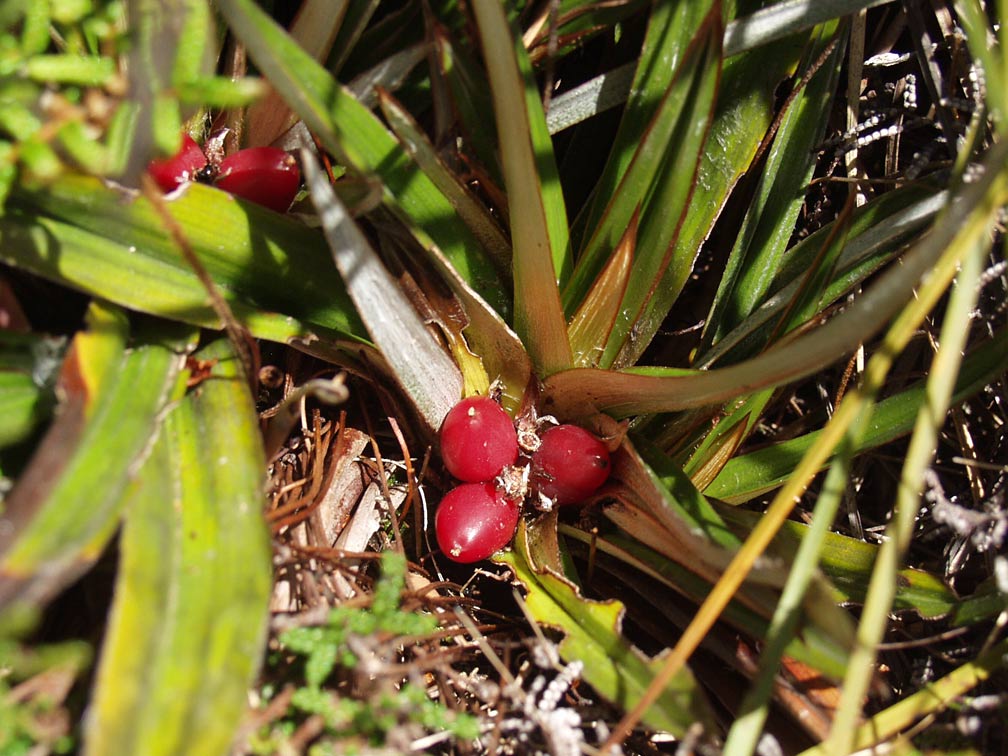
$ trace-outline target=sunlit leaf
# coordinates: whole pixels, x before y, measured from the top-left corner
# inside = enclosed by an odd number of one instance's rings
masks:
[[[831,532],[826,538],[820,553],[820,566],[836,588],[839,601],[858,603],[863,601],[879,546]],[[907,568],[900,571],[894,608],[898,611],[912,610],[929,619],[948,617],[954,613],[961,601],[943,581],[922,570]],[[788,520],[773,541],[773,552],[787,558],[792,557],[809,526]],[[743,533],[754,527],[759,514],[740,509],[719,507],[720,514]]]
[[[582,675],[600,695],[623,708],[633,705],[654,675],[658,662],[647,658],[622,637],[620,627],[623,608],[619,601],[598,602],[584,598],[573,584],[551,571],[540,567],[529,547],[528,527],[521,522],[513,551],[503,553],[497,559],[509,565],[526,589],[525,603],[533,617],[539,622],[560,629],[565,635],[558,648],[566,661],[577,660],[584,664]],[[683,670],[665,690],[656,705],[649,709],[644,719],[650,726],[680,735],[694,722],[710,722],[712,716],[695,680],[687,670]]]
[[[348,0],[306,0],[300,7],[289,29],[290,36],[308,53],[318,61],[326,60],[332,48],[350,4]],[[297,118],[274,88],[270,88],[268,94],[250,106],[247,115],[246,144],[251,147],[271,144],[293,126]]]
[[[798,35],[724,60],[715,110],[696,174],[688,211],[683,218],[676,237],[675,264],[670,264],[659,281],[653,282],[654,291],[633,323],[633,340],[625,345],[618,364],[625,365],[634,364],[649,344],[679,296],[693,269],[693,261],[712,230],[736,184],[749,168],[773,120],[777,87],[794,72],[806,39]]]
[[[66,356],[60,378],[60,389],[64,398],[57,418],[5,501],[4,525],[0,536],[0,605],[16,599],[31,603],[43,602],[96,561],[118,524],[124,489],[148,451],[160,418],[172,397],[187,349],[192,349],[194,335],[190,329],[160,324],[138,332],[133,346],[127,350],[128,326],[124,313],[106,305],[93,304],[89,312],[89,330],[78,334]]]
[[[570,255],[568,244],[566,213],[541,104],[522,49],[517,49],[502,7],[496,0],[476,0],[473,4],[488,72],[500,145],[502,169],[509,202],[509,217],[513,249],[512,262],[515,297],[515,328],[540,374],[547,375],[570,366],[571,354],[557,283],[568,275]]]
[[[265,466],[257,418],[241,367],[226,341],[220,340],[197,354],[213,365],[211,376],[194,388],[169,414],[153,451],[129,489],[118,580],[87,727],[84,753],[96,756],[184,754],[215,756],[227,752],[246,708],[247,690],[259,665],[265,643],[272,572],[271,548],[263,516],[263,477]]]
[[[414,163],[373,113],[361,104],[321,66],[250,0],[221,0],[217,5],[233,30],[248,48],[250,56],[325,147],[346,166],[359,175],[377,173],[383,182],[382,197],[386,205],[399,213],[403,213],[437,245],[466,280],[502,314],[510,310],[509,299],[486,253],[464,224],[459,224],[451,204],[424,173],[416,171]]]
[[[711,585],[718,581],[741,542],[726,526],[719,514],[681,471],[661,454],[642,443],[643,452],[639,454],[627,442],[613,458],[612,484],[607,495],[616,501],[603,507],[604,514],[633,539],[647,546],[666,559],[675,561]],[[849,648],[853,635],[853,627],[848,618],[832,601],[832,590],[821,580],[815,583],[802,606],[804,616],[817,627],[822,635],[830,638],[838,654]],[[767,560],[753,570],[751,579],[734,594],[734,600],[766,617],[777,599],[777,592],[787,577],[787,565]]]
[[[656,580],[671,592],[698,604],[711,591],[711,584],[686,567],[620,532],[594,538],[573,528],[561,526],[562,533],[606,555],[626,567],[620,568],[605,558],[596,558],[596,567],[613,573],[630,587],[642,577]],[[833,679],[842,679],[847,651],[812,623],[803,627],[802,635],[789,644],[787,651],[790,656],[811,666]],[[756,638],[762,638],[768,626],[766,611],[757,611],[738,601],[732,601],[725,610],[724,619],[734,627]],[[673,599],[660,598],[650,592],[645,595],[650,611],[657,611],[674,623]],[[587,549],[578,549],[583,557]],[[683,619],[681,612],[677,619]]]
[[[327,178],[310,153],[302,151],[302,159],[306,183],[316,206],[335,264],[344,280],[346,287],[369,331],[407,395],[414,403],[432,432],[437,430],[448,411],[462,396],[462,378],[457,367],[428,329],[368,241],[332,190]]]
[[[162,220],[144,198],[129,201],[94,179],[69,174],[48,189],[17,194],[13,201],[24,213],[7,212],[0,220],[0,260],[136,310],[212,328],[222,327],[202,284],[164,228]],[[322,234],[292,220],[253,205],[239,202],[224,192],[193,183],[168,203],[173,217],[183,226],[190,246],[239,320],[256,336],[282,342],[295,340],[336,342],[347,339],[365,340],[367,335],[328,254]]]

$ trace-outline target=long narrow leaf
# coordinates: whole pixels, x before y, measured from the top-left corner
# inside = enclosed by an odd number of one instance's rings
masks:
[[[914,288],[957,235],[983,233],[977,209],[1001,204],[1006,195],[1003,178],[995,167],[981,181],[965,186],[929,235],[920,241],[904,258],[902,266],[888,270],[847,310],[823,326],[790,342],[737,365],[682,377],[660,377],[587,369],[576,369],[551,376],[545,383],[545,408],[560,415],[603,410],[622,416],[695,407],[717,403],[758,389],[781,385],[811,374],[852,350],[878,332],[911,296]],[[999,167],[1008,148],[998,144],[984,162]]]
[[[262,513],[265,463],[256,415],[242,370],[227,341],[219,340],[199,353],[200,358],[213,364],[212,375],[196,387],[170,413],[153,452],[131,488],[121,546],[121,564],[111,616],[86,733],[85,754],[92,756],[173,756],[177,754],[216,756],[227,753],[246,707],[247,690],[260,663],[265,641],[272,570],[269,540]]]
[[[490,260],[478,241],[457,219],[452,205],[423,172],[418,172],[395,138],[372,113],[336,82],[328,72],[303,50],[251,0],[220,0],[218,7],[234,31],[246,45],[251,57],[326,148],[359,174],[376,173],[383,180],[383,202],[398,212],[404,213],[437,244],[463,277],[500,312],[508,312],[509,302]]]
[[[136,310],[208,327],[221,328],[202,284],[164,228],[160,218],[144,198],[128,201],[96,180],[68,174],[48,189],[16,194],[15,203],[25,214],[9,212],[0,219],[0,260]],[[169,203],[171,214],[181,224],[194,253],[234,311],[255,336],[282,342],[298,339],[334,342],[344,339],[367,340],[367,335],[338,275],[331,267],[323,235],[296,222],[255,206],[239,202],[224,192],[193,183]]]
[[[510,277],[511,245],[489,211],[442,161],[422,130],[406,110],[387,93],[379,92],[378,101],[390,127],[423,172],[429,176],[455,208],[461,221],[467,224],[470,230],[481,242],[505,279]]]
[[[335,264],[343,278],[347,288],[370,332],[406,393],[413,401],[431,431],[437,431],[447,411],[459,401],[462,390],[462,377],[457,367],[424,324],[406,296],[336,196],[313,156],[305,150],[302,155],[306,181],[317,209]]]
[[[131,349],[127,349],[127,321],[122,311],[97,303],[89,309],[89,330],[78,335],[65,359],[60,380],[65,399],[56,420],[6,500],[0,537],[0,605],[16,599],[33,603],[45,601],[96,560],[119,522],[123,492],[139,462],[143,460],[158,429],[159,418],[169,402],[187,350],[192,348],[194,335],[190,329],[160,325],[139,338]]]
[[[497,0],[477,0],[473,3],[489,77],[500,144],[502,168],[509,201],[509,216],[513,249],[512,264],[515,292],[515,327],[540,374],[547,375],[571,366],[571,353],[557,285],[568,273],[569,256],[566,218],[545,121],[531,75],[522,71],[514,40],[502,6]]]
[[[828,741],[837,751],[852,750],[855,728],[860,718],[864,699],[874,674],[878,645],[884,637],[895,594],[896,576],[908,548],[918,520],[926,472],[934,461],[940,429],[949,407],[954,383],[969,333],[972,312],[977,299],[984,258],[989,254],[990,244],[986,238],[980,237],[960,246],[967,247],[942,325],[939,342],[926,383],[925,399],[918,411],[900,476],[895,505],[874,565],[857,631],[858,642],[843,682],[842,693]]]
[[[911,186],[886,193],[855,212],[845,235],[837,234],[836,225],[841,219],[829,224],[789,249],[786,260],[773,284],[773,292],[751,316],[696,360],[696,367],[708,367],[717,362],[730,363],[758,352],[768,341],[771,329],[788,307],[795,322],[803,322],[828,305],[865,282],[869,276],[894,259],[913,235],[926,227],[947,202],[947,193]],[[830,279],[814,307],[793,307],[807,272],[828,240],[835,236],[843,239],[842,251]]]

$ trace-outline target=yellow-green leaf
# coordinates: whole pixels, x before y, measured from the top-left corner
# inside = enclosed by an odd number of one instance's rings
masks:
[[[228,343],[222,339],[200,352],[198,358],[214,363],[211,376],[193,388],[167,418],[153,451],[129,490],[118,581],[86,732],[85,755],[98,756],[222,755],[228,753],[246,705],[247,690],[260,663],[265,638],[271,580],[271,550],[262,512],[265,463],[256,415],[241,368]]]
[[[582,675],[601,696],[624,709],[632,709],[660,667],[660,660],[649,659],[622,637],[620,626],[624,609],[620,602],[613,600],[601,602],[584,598],[573,584],[550,570],[538,565],[530,547],[535,539],[524,521],[520,525],[513,550],[496,558],[510,566],[527,591],[525,602],[532,615],[538,622],[561,629],[566,634],[558,649],[565,661],[580,660],[584,665]],[[693,722],[711,723],[712,719],[706,700],[689,670],[682,669],[643,718],[649,726],[681,736]]]
[[[77,335],[65,359],[60,381],[63,403],[57,418],[7,498],[0,524],[0,606],[16,599],[34,604],[44,601],[95,562],[118,524],[123,492],[137,466],[147,453],[195,334],[189,329],[159,323],[138,335],[131,348],[127,348],[128,321],[117,308],[95,302],[89,312],[89,331]]]

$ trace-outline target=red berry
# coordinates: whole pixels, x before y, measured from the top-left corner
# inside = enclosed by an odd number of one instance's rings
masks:
[[[499,404],[484,395],[463,399],[450,410],[443,421],[440,433],[442,457],[446,467],[452,475],[461,480],[474,483],[492,480],[505,466],[514,464],[518,455],[517,435],[512,420]]]
[[[474,562],[487,558],[509,543],[516,531],[519,515],[519,503],[509,499],[491,483],[464,483],[453,489],[443,498],[435,515],[435,530],[438,543],[443,552],[454,561],[464,563]]]
[[[179,151],[170,158],[158,159],[151,161],[147,170],[149,174],[164,192],[172,191],[185,182],[195,180],[197,173],[207,164],[207,160],[201,148],[189,135],[184,133],[182,137],[182,145]]]
[[[287,153],[274,147],[258,147],[241,150],[225,158],[220,164],[220,169],[215,181],[217,187],[232,194],[281,213],[286,212],[300,187],[300,173],[295,160]]]
[[[548,429],[541,437],[541,444],[532,457],[530,480],[539,492],[553,500],[556,505],[563,505],[578,503],[594,493],[608,478],[610,471],[610,457],[606,446],[596,437],[578,426],[570,425],[560,425]]]

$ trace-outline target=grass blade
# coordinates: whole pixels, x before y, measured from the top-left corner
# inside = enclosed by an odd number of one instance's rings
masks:
[[[97,756],[168,755],[217,756],[227,752],[246,707],[247,690],[259,665],[265,641],[272,573],[270,542],[262,515],[264,460],[257,419],[242,371],[227,342],[221,339],[199,353],[199,358],[213,363],[213,373],[170,412],[155,448],[130,491],[121,547],[121,567],[86,734],[85,754]]]
[[[795,36],[723,61],[716,107],[696,174],[688,212],[684,215],[675,240],[677,264],[668,266],[637,319],[633,343],[627,345],[620,357],[620,364],[632,364],[638,360],[677,300],[692,271],[692,262],[712,230],[736,184],[750,168],[776,113],[776,85],[793,74],[805,45],[806,37]]]
[[[995,615],[1000,608],[978,602],[986,597],[981,590],[973,597],[960,598],[941,579],[919,569],[904,568],[898,574],[894,610],[901,612],[912,611],[924,618],[934,620],[944,618],[955,627],[977,621],[978,617]],[[865,598],[873,566],[878,554],[879,546],[835,533],[827,533],[818,556],[820,568],[833,584],[838,602],[862,604]],[[773,555],[791,563],[807,535],[809,526],[790,520],[785,522],[771,544],[770,550]],[[724,521],[741,534],[749,533],[758,525],[760,513],[720,505],[717,510]]]
[[[904,462],[897,493],[897,501],[876,561],[858,628],[858,640],[843,684],[841,698],[827,744],[837,752],[852,750],[856,724],[861,716],[864,697],[874,673],[877,644],[881,642],[887,626],[895,591],[896,574],[913,535],[926,473],[934,458],[939,431],[947,411],[970,327],[971,313],[978,296],[983,255],[990,248],[986,239],[978,238],[966,250],[941,330],[939,346],[932,363],[926,387],[926,398],[919,411]]]
[[[751,316],[696,360],[696,367],[709,367],[716,362],[731,363],[759,352],[770,339],[771,329],[786,309],[791,308],[792,322],[803,322],[867,280],[869,276],[891,261],[913,235],[920,232],[947,203],[947,194],[913,186],[887,193],[856,211],[845,234],[838,232],[836,221],[817,231],[788,250],[787,258],[773,284],[772,293]],[[793,303],[799,297],[807,272],[830,243],[831,238],[836,245],[842,239],[842,250],[828,282],[814,306],[793,308]]]
[[[706,495],[731,504],[739,504],[774,489],[785,482],[802,456],[815,442],[821,431],[813,432],[732,458],[704,491]],[[875,448],[910,432],[918,409],[924,402],[924,382],[919,382],[877,403],[861,440],[859,451]],[[1008,370],[1008,352],[1004,347],[1006,334],[997,334],[988,342],[964,358],[953,397],[953,402],[962,402]]]
[[[744,698],[726,739],[724,753],[728,756],[750,756],[755,752],[759,737],[766,722],[774,684],[787,647],[799,632],[800,606],[812,581],[816,575],[822,547],[833,523],[846,487],[851,458],[859,441],[860,429],[855,425],[847,433],[832,464],[814,508],[812,523],[806,531],[794,557],[788,578],[774,611],[761,653],[756,678]]]
[[[831,0],[817,2],[786,0],[733,20],[726,25],[723,40],[724,57],[730,58],[767,45],[830,20],[853,14],[863,9],[887,3],[893,0]],[[620,66],[554,98],[547,119],[552,134],[557,133],[627,100],[632,88],[634,63]]]
[[[854,731],[852,741],[854,748],[860,751],[869,749],[910,728],[916,721],[955,705],[964,695],[1003,668],[1008,657],[1008,641],[1002,641],[973,660],[962,665],[940,679],[927,684],[921,689],[877,714]],[[832,752],[826,742],[804,752],[799,756],[829,756]]]
[[[321,61],[327,58],[338,35],[350,4],[348,0],[307,0],[300,7],[289,29],[290,36],[316,60]],[[247,125],[246,144],[250,147],[271,144],[289,130],[296,122],[297,118],[274,88],[270,88],[265,96],[249,106],[246,121]]]

